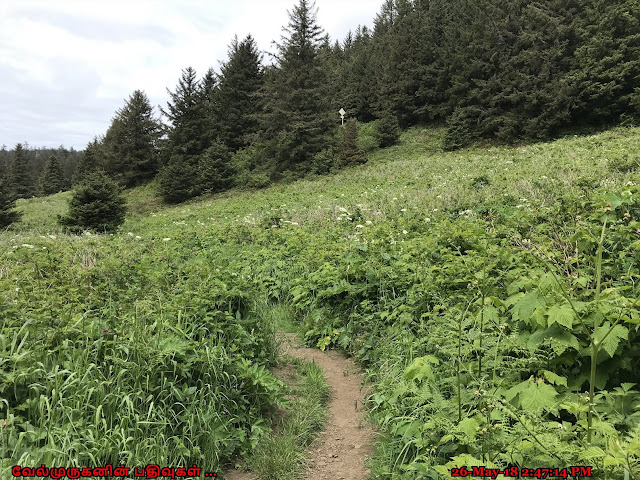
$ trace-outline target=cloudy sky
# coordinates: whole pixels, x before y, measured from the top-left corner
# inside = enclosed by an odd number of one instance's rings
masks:
[[[167,104],[166,88],[174,89],[182,69],[191,65],[201,75],[211,66],[218,70],[220,61],[226,60],[228,45],[235,34],[241,39],[251,32],[262,51],[273,51],[272,40],[279,40],[288,19],[287,12],[298,0],[0,0],[0,144],[12,148],[17,142],[27,142],[32,146],[56,147],[62,145],[82,150],[95,135],[104,134],[114,113],[135,89],[144,89],[154,106]],[[347,32],[360,24],[370,26],[383,0],[316,0],[319,23],[333,39],[342,39]]]

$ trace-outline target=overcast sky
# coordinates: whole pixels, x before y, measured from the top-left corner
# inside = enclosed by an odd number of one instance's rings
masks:
[[[166,88],[174,89],[183,68],[193,66],[200,76],[211,66],[219,71],[219,62],[227,59],[227,47],[235,34],[241,39],[251,32],[262,51],[273,51],[272,40],[279,40],[288,19],[287,12],[296,4],[296,0],[0,0],[0,144],[12,148],[19,142],[28,142],[31,147],[55,147],[62,145],[82,150],[94,136],[104,134],[116,110],[124,105],[124,100],[136,89],[145,90],[154,107],[167,104]],[[342,40],[347,32],[360,24],[370,26],[383,0],[316,0],[319,23],[332,38]]]

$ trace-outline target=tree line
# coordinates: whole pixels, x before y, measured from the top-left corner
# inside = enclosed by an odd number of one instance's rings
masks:
[[[274,181],[295,179],[310,173],[320,174],[366,161],[366,155],[358,149],[356,120],[366,122],[376,120],[380,147],[395,143],[400,128],[433,123],[446,126],[445,149],[456,149],[479,141],[512,142],[552,138],[572,129],[589,130],[620,124],[632,125],[640,122],[640,10],[636,0],[555,0],[502,2],[497,0],[385,0],[371,27],[361,26],[333,44],[317,22],[315,4],[310,0],[299,0],[290,12],[271,64],[266,64],[252,36],[233,40],[219,73],[210,68],[201,78],[192,67],[185,68],[158,117],[143,90],[136,90],[114,116],[105,135],[90,142],[76,164],[73,182],[80,183],[94,172],[101,171],[124,187],[133,187],[155,179],[164,201],[176,203],[204,193],[219,192],[234,186],[263,187]],[[10,168],[9,183],[14,185],[16,196],[27,195],[16,168]],[[341,129],[337,109],[344,108],[350,121]],[[18,164],[17,148],[13,164]]]

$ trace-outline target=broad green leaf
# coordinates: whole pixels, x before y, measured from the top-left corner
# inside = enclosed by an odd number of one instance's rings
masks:
[[[416,379],[421,380],[426,377],[430,378],[433,376],[431,368],[431,364],[439,365],[439,360],[432,356],[424,356],[415,359],[405,370],[404,373],[405,378],[409,380]]]
[[[458,425],[457,430],[466,434],[470,439],[475,439],[477,431],[479,425],[477,421],[473,418],[466,418],[461,420]]]
[[[542,373],[545,378],[551,383],[562,386],[567,387],[567,379],[545,369]]]
[[[548,321],[548,325],[550,326],[556,323],[564,326],[569,329],[572,329],[575,317],[575,314],[571,308],[567,303],[563,305],[554,305],[547,311]]]
[[[601,342],[601,347],[607,352],[610,357],[613,357],[621,340],[628,338],[628,329],[621,325],[617,325],[611,328],[611,324],[608,321],[606,324],[599,327],[596,331],[594,335],[596,341]]]
[[[523,391],[520,395],[520,403],[525,409],[535,413],[541,415],[543,411],[551,411],[556,405],[555,398],[558,394],[552,386],[539,380],[535,382],[531,382],[530,386]]]
[[[577,337],[568,331],[565,330],[561,331],[555,331],[551,337],[551,345],[554,350],[556,354],[560,355],[568,348],[574,348],[577,352],[580,348],[580,344]]]
[[[518,300],[511,309],[513,319],[517,321],[521,320],[525,321],[529,320],[531,316],[537,308],[544,305],[544,300],[536,291],[527,293]]]
[[[558,394],[552,386],[545,383],[541,379],[535,380],[532,378],[515,386],[508,390],[505,394],[505,398],[509,401],[518,395],[520,405],[524,408],[539,415],[544,411],[550,411],[556,407],[556,403],[555,398]]]
[[[528,380],[520,383],[511,388],[505,392],[505,400],[510,401],[527,388],[531,380],[531,379]]]

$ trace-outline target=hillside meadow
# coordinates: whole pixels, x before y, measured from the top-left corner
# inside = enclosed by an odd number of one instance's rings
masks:
[[[154,184],[127,192],[130,215],[117,234],[66,236],[56,224],[56,215],[65,211],[69,193],[17,202],[24,220],[0,235],[0,419],[1,468],[47,464],[89,467],[154,464],[218,471],[237,456],[248,456],[268,430],[275,406],[286,406],[283,383],[269,372],[276,361],[275,326],[264,306],[279,304],[291,309],[308,344],[321,349],[337,348],[351,354],[366,370],[373,388],[366,404],[381,433],[371,465],[373,478],[450,478],[452,468],[471,466],[537,468],[593,466],[595,479],[640,479],[639,305],[640,255],[640,128],[620,128],[585,137],[569,136],[552,142],[509,147],[485,146],[443,153],[444,129],[413,128],[403,134],[399,145],[385,149],[373,148],[365,127],[361,141],[370,156],[367,165],[253,191],[235,190],[168,208],[154,197]]]

